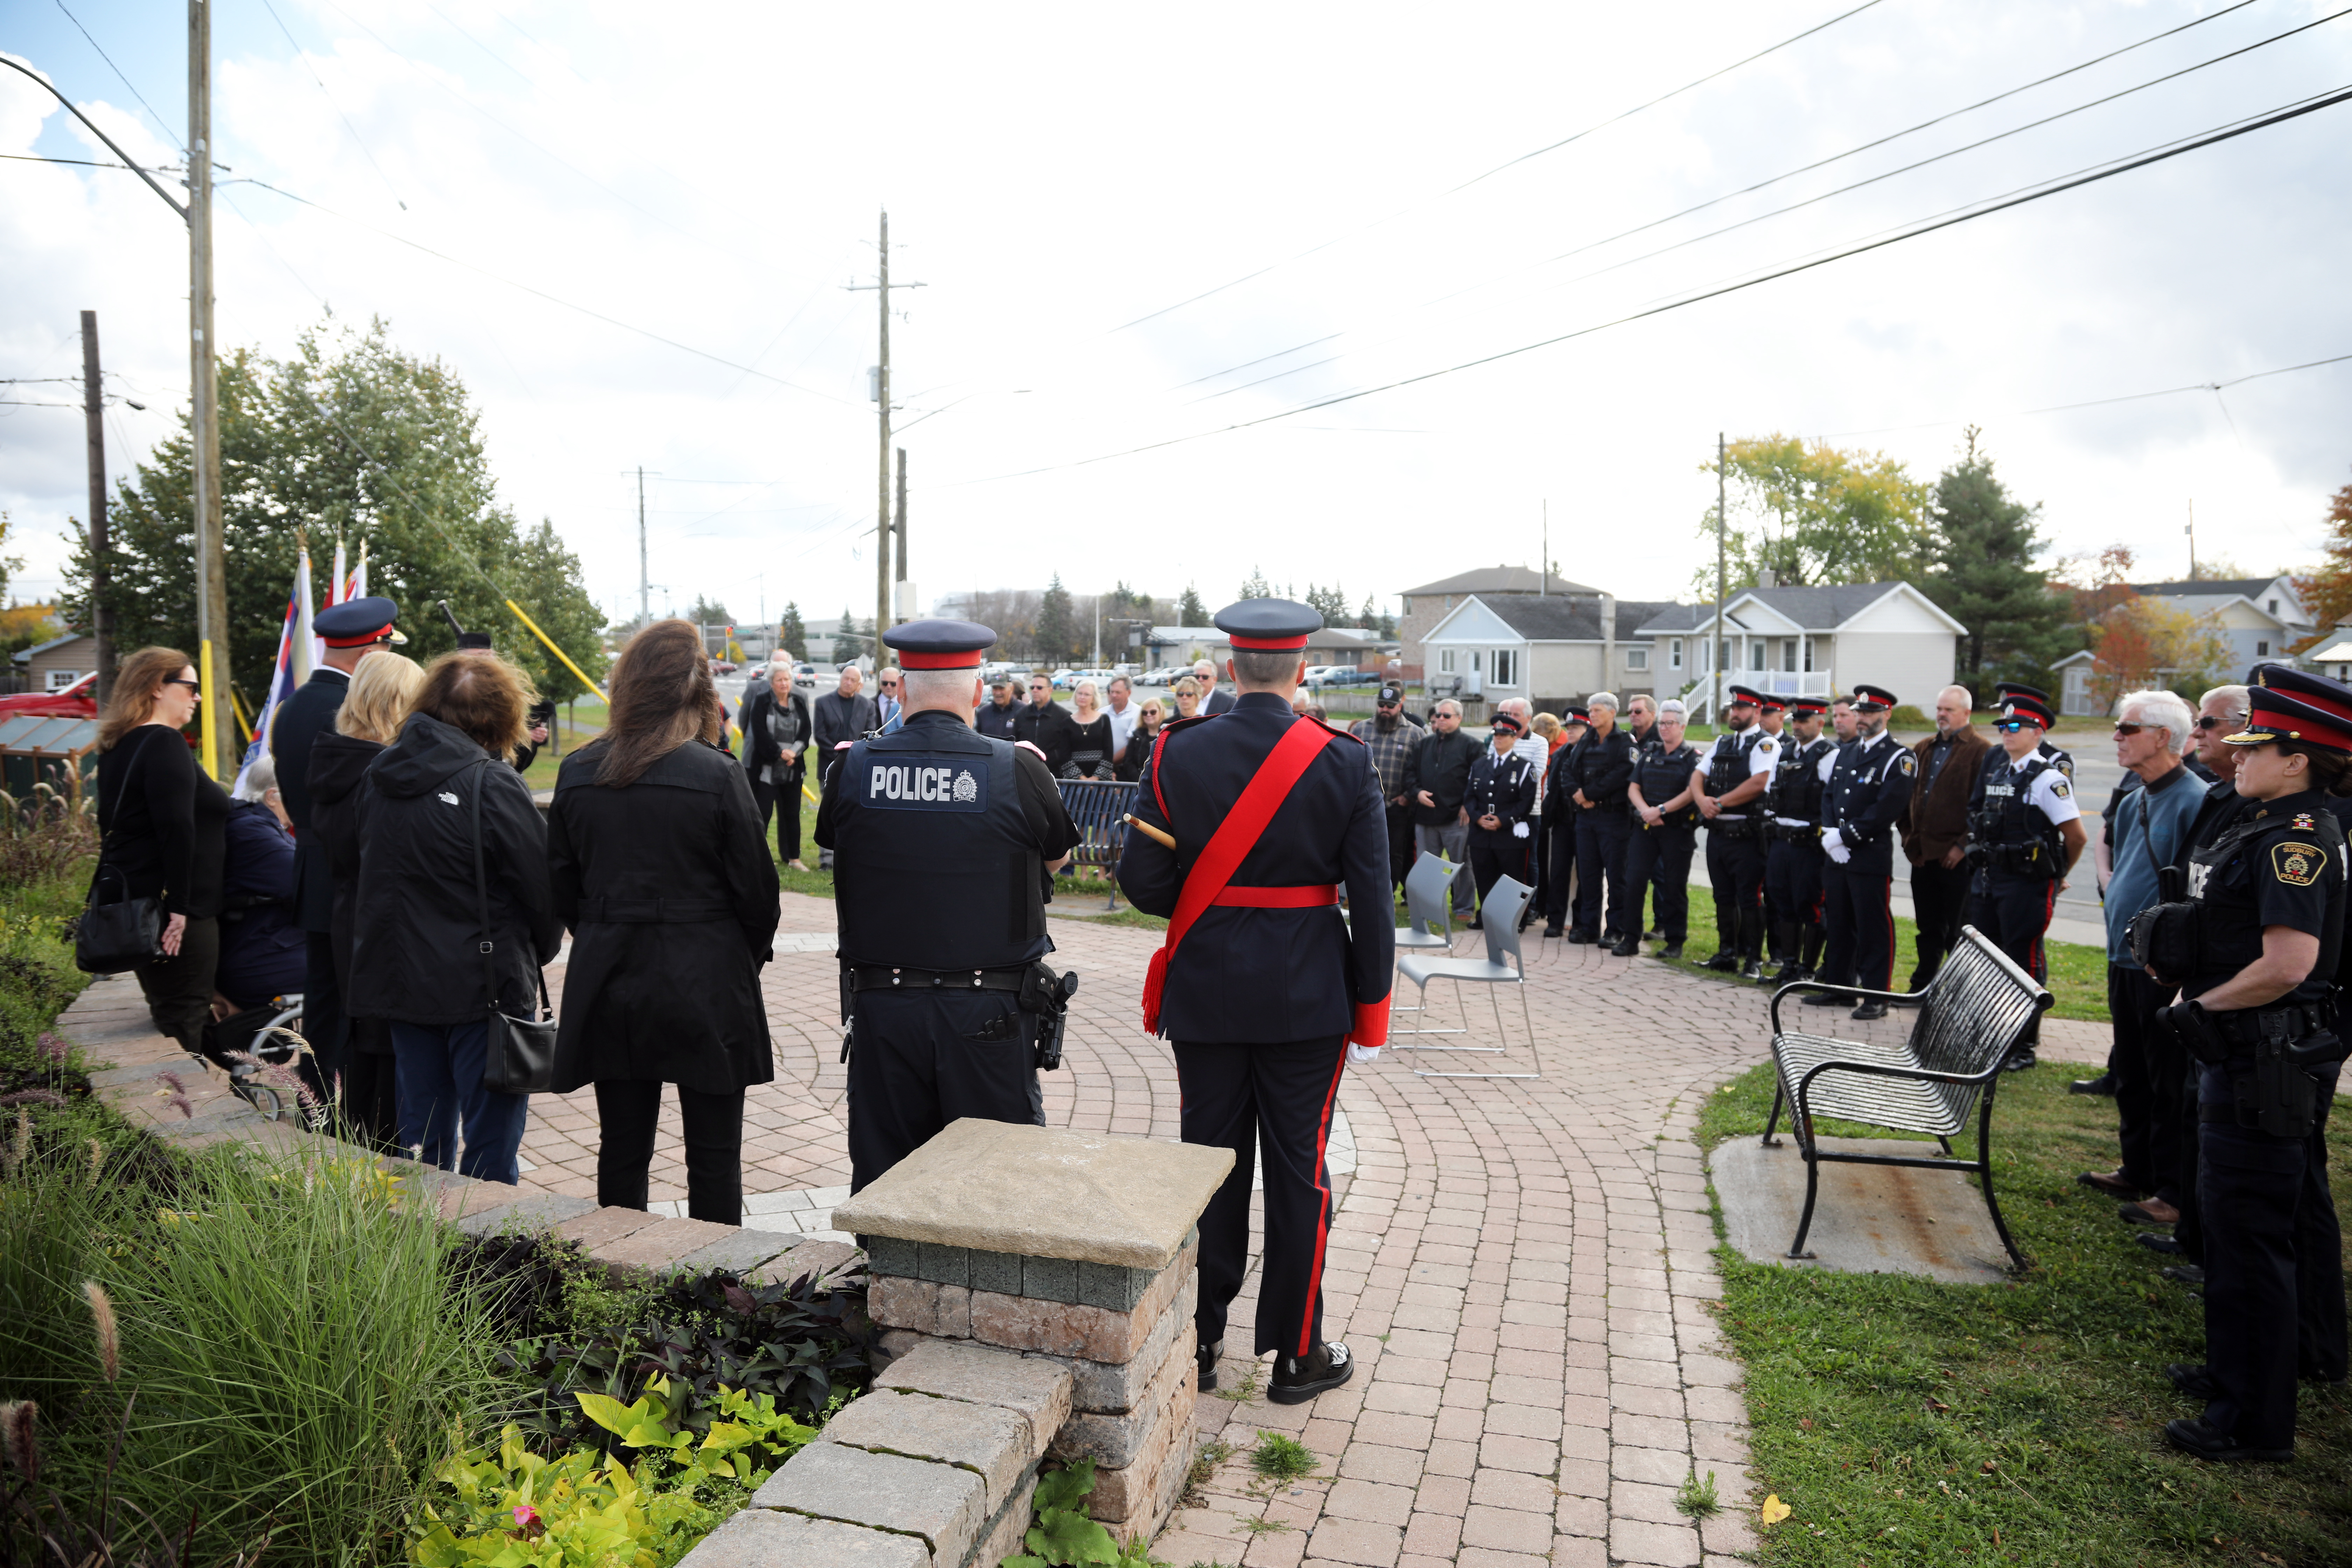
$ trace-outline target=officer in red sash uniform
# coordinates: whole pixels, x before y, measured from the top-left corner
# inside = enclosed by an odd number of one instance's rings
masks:
[[[1288,697],[1301,682],[1307,639],[1323,622],[1311,607],[1264,598],[1231,605],[1213,618],[1232,641],[1228,668],[1239,695],[1230,710],[1166,725],[1143,769],[1118,880],[1136,908],[1171,919],[1167,940],[1146,984],[1146,1024],[1171,1040],[1182,1092],[1182,1141],[1233,1150],[1236,1164],[1202,1217],[1197,1350],[1202,1388],[1213,1387],[1229,1308],[1244,1277],[1254,1166],[1263,1160],[1265,1235],[1254,1355],[1276,1355],[1267,1398],[1296,1404],[1345,1383],[1354,1369],[1346,1345],[1324,1341],[1320,1281],[1333,1201],[1325,1156],[1341,1072],[1349,1061],[1370,1061],[1386,1038],[1395,938],[1383,801],[1361,741],[1290,710]],[[1351,913],[1343,919],[1337,900],[1343,886]]]

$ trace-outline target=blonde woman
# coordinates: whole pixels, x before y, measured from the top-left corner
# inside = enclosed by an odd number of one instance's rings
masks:
[[[176,649],[151,646],[122,660],[99,725],[98,817],[102,836],[100,873],[108,897],[156,897],[165,915],[161,955],[135,971],[155,1026],[193,1055],[202,1055],[203,1028],[210,1017],[219,942],[218,928],[229,795],[197,769],[183,731],[198,712],[202,694],[192,661]]]
[[[1188,676],[1179,679],[1172,689],[1178,709],[1176,722],[1199,717],[1202,688],[1195,678]]]
[[[1145,700],[1139,707],[1137,727],[1132,732],[1123,756],[1116,766],[1116,777],[1126,782],[1139,782],[1141,769],[1155,745],[1165,719],[1165,708],[1156,697]]]
[[[362,779],[378,756],[396,739],[425,679],[421,667],[405,656],[382,651],[361,662],[352,675],[344,702],[336,713],[333,731],[320,734],[312,745],[309,772],[312,841],[327,856],[333,889],[330,941],[338,994],[350,996],[355,897],[361,861],[355,804]],[[397,1113],[392,1040],[385,1019],[350,1016],[339,1051],[342,1110],[353,1139],[383,1152],[394,1149]]]
[[[1076,687],[1069,760],[1062,770],[1063,778],[1109,778],[1114,743],[1110,716],[1100,708],[1098,689],[1093,680],[1080,680]]]

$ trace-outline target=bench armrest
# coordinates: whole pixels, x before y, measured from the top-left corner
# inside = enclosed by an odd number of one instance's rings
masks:
[[[1881,1000],[1895,1007],[1916,1007],[1924,1005],[1931,992],[1898,993],[1871,990],[1815,981],[1798,981],[1782,985],[1774,992],[1769,1003],[1769,1016],[1773,1034],[1777,1036],[1785,1032],[1780,1026],[1780,1012],[1782,998],[1792,994],[1806,992],[1827,993]]]

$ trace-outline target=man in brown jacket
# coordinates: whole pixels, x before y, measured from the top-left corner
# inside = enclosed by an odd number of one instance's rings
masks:
[[[1916,993],[1927,987],[1958,939],[1973,872],[1965,860],[1969,834],[1969,805],[1972,782],[1979,772],[1990,743],[1970,723],[1971,694],[1962,687],[1948,686],[1938,694],[1935,708],[1936,734],[1911,748],[1916,760],[1912,798],[1899,825],[1906,853],[1911,866],[1911,886],[1916,929],[1916,963],[1907,989]]]

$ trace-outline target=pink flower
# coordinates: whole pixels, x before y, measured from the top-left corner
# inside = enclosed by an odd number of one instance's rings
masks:
[[[532,1524],[539,1521],[540,1517],[535,1510],[530,1504],[519,1504],[511,1510],[518,1528],[527,1529]]]

